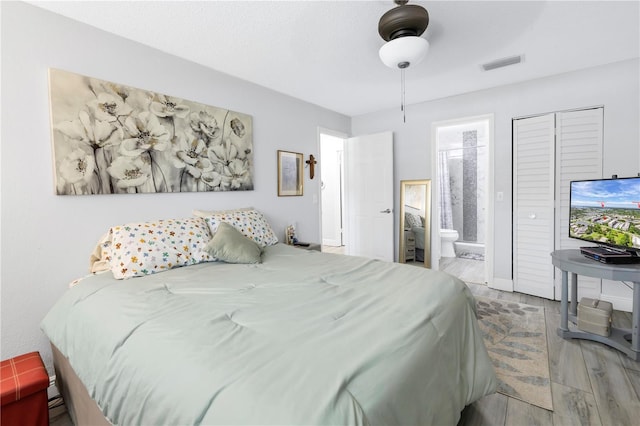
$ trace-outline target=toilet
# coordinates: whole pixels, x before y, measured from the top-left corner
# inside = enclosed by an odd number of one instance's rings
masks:
[[[440,229],[441,245],[441,257],[456,257],[454,246],[454,242],[458,240],[459,236],[458,231],[451,229]]]

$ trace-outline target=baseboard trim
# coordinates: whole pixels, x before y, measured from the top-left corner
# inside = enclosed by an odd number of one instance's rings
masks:
[[[514,290],[513,280],[509,279],[505,279],[499,278],[494,277],[492,281],[488,283],[488,287],[497,290],[505,291],[509,292],[513,292]]]

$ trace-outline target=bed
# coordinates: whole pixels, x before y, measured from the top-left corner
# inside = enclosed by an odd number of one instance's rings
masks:
[[[456,424],[463,407],[496,390],[496,378],[476,321],[474,299],[464,283],[449,275],[426,269],[356,257],[310,251],[275,242],[260,249],[260,263],[228,263],[221,261],[205,261],[130,279],[116,279],[116,274],[108,271],[90,275],[69,289],[44,318],[42,328],[53,348],[57,380],[76,424],[161,424],[174,425],[221,424],[307,424],[330,425],[403,424]]]

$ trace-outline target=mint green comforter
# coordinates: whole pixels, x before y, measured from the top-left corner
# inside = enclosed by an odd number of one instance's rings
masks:
[[[452,276],[417,267],[354,257],[313,252],[278,244],[265,249],[262,264],[236,265],[215,262],[184,267],[146,277],[117,281],[109,272],[87,278],[66,292],[45,317],[41,327],[50,340],[67,358],[93,398],[111,423],[125,425],[260,424],[297,425],[422,424],[455,425],[464,406],[495,390],[496,379],[476,321],[473,298],[466,285]]]

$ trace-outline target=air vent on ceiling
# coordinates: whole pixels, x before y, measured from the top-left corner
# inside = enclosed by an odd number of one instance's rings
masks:
[[[496,60],[488,63],[482,64],[482,68],[487,71],[507,66],[517,64],[522,62],[523,56],[518,54],[517,56],[513,56]]]

